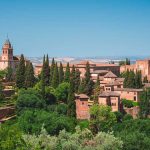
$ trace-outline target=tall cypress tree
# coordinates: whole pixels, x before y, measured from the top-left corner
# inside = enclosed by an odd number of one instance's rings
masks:
[[[66,82],[70,82],[70,68],[69,63],[68,61],[66,68],[64,81]]]
[[[62,63],[60,61],[59,74],[59,84],[63,82],[64,78],[64,73]]]
[[[57,63],[56,62],[53,75],[52,82],[51,84],[53,88],[57,88],[57,87],[59,84],[59,76]]]
[[[22,53],[21,56],[17,70],[16,75],[16,86],[19,88],[24,88],[25,80],[25,63],[24,56]]]
[[[41,92],[43,97],[45,97],[45,85],[46,87],[45,78],[45,72],[46,68],[45,63],[45,56],[44,54],[43,60],[43,64],[41,74]]]
[[[146,75],[143,80],[143,83],[148,83],[148,80]]]
[[[31,62],[26,65],[25,79],[25,86],[26,88],[33,87],[35,82],[34,71],[32,63]]]
[[[135,78],[135,88],[138,88],[136,89],[142,88],[143,84],[142,86],[142,78],[141,71],[136,71]]]
[[[124,74],[125,80],[124,78],[123,87],[126,88],[127,88],[128,85],[127,84],[129,76],[129,70],[127,70]]]
[[[76,68],[75,75],[75,91],[77,94],[79,89],[80,83],[80,71],[77,69]]]
[[[131,71],[130,70],[128,79],[127,84],[127,88],[135,88],[135,75],[134,71]]]
[[[0,101],[3,101],[4,99],[3,90],[3,86],[0,80]]]
[[[50,69],[50,84],[52,82],[54,70],[55,66],[55,61],[53,57]]]
[[[68,111],[67,112],[68,116],[72,117],[76,117],[76,107],[75,98],[74,89],[75,89],[73,80],[70,80],[70,85],[68,97],[68,103],[67,101],[68,105]]]
[[[85,80],[86,84],[88,84],[90,80],[90,66],[88,61],[86,65]]]
[[[100,93],[100,85],[99,74],[97,77],[97,80],[94,86],[94,102],[97,103],[98,103],[98,97]]]
[[[85,93],[90,96],[92,94],[94,86],[94,82],[90,79],[91,75],[90,74],[90,67],[89,62],[87,62],[86,67],[85,80]]]
[[[44,66],[45,64],[45,74],[44,72],[45,76],[45,83],[47,87],[50,83],[50,71],[49,60],[48,53],[46,59]]]

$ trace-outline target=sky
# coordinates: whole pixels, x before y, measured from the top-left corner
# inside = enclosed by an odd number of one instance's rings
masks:
[[[41,56],[48,53],[50,57],[88,57],[119,56],[150,56],[150,0],[0,0],[0,48],[8,36],[14,48],[14,53],[17,55],[23,54],[28,57]]]

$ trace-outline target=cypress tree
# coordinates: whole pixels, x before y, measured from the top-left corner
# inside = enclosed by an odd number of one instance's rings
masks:
[[[25,80],[25,63],[24,56],[22,53],[21,56],[17,70],[16,75],[16,86],[19,88],[24,88]]]
[[[142,78],[141,71],[136,71],[135,78],[135,88],[138,88],[136,89],[142,88],[143,84],[142,86]]]
[[[0,101],[3,101],[4,99],[3,90],[3,86],[0,80]]]
[[[50,83],[50,71],[49,60],[48,53],[46,58],[45,65],[45,83],[47,87]]]
[[[63,82],[64,78],[64,73],[62,63],[60,61],[59,74],[59,84]]]
[[[54,70],[55,66],[55,61],[53,57],[50,70],[50,84],[52,82]]]
[[[94,82],[89,78],[91,77],[90,72],[90,67],[89,62],[87,62],[86,67],[85,80],[85,93],[90,96],[92,94],[93,90]]]
[[[73,80],[70,80],[70,85],[68,97],[68,103],[67,101],[68,105],[68,111],[67,112],[68,116],[72,117],[76,117],[76,107],[75,98],[74,89],[75,89]]]
[[[90,80],[90,69],[89,62],[87,62],[86,66],[85,79],[86,84],[88,84]]]
[[[44,54],[43,60],[43,64],[41,74],[41,92],[43,97],[45,97],[45,85],[46,87],[45,80],[45,74],[44,74],[46,69],[44,68],[46,68],[45,65],[45,56]]]
[[[127,88],[135,88],[135,75],[134,71],[131,71],[130,70],[128,79],[127,84]]]
[[[73,64],[72,69],[70,75],[70,80],[72,80],[72,81],[74,85],[73,84],[74,87],[75,88],[75,66]],[[76,90],[74,88],[74,91]]]
[[[143,83],[148,83],[148,80],[146,75],[143,80]]]
[[[59,76],[57,63],[56,62],[53,75],[52,82],[51,84],[53,88],[57,88],[57,87],[59,84]]]
[[[76,68],[75,75],[75,92],[77,93],[79,89],[80,83],[80,71],[77,69]]]
[[[70,82],[70,67],[68,62],[67,64],[65,74],[64,82],[65,81],[66,82]]]
[[[34,71],[32,63],[31,62],[26,65],[25,79],[25,86],[26,88],[33,87],[35,82]]]
[[[97,77],[97,80],[94,86],[94,102],[97,103],[98,103],[98,97],[100,93],[100,85],[99,74]]]
[[[124,74],[125,80],[124,78],[123,87],[126,88],[127,88],[127,84],[129,76],[129,70],[127,70]]]
[[[13,81],[14,79],[14,72],[12,68],[10,67],[7,68],[6,79],[8,81]]]
[[[86,93],[85,88],[86,86],[85,79],[82,79],[79,86],[78,91],[78,93],[82,94],[80,93]]]

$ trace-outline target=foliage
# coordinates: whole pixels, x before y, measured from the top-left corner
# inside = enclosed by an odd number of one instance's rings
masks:
[[[143,83],[148,83],[148,80],[146,75],[143,80]]]
[[[53,88],[57,88],[59,84],[59,75],[57,63],[56,62],[54,69],[52,80],[51,85]]]
[[[97,103],[98,103],[98,97],[100,93],[100,85],[99,74],[97,77],[97,80],[94,86],[94,95],[93,99],[94,97],[94,102]]]
[[[0,80],[0,102],[4,100],[3,90],[3,86]]]
[[[79,120],[78,123],[78,125],[81,129],[82,130],[87,128],[88,130],[89,126],[89,120]]]
[[[75,75],[75,92],[78,93],[80,84],[80,71],[77,69],[76,68]]]
[[[7,73],[7,71],[5,70],[0,70],[0,80],[4,79]]]
[[[70,81],[70,67],[68,62],[67,64],[65,74],[64,81],[69,83]]]
[[[26,88],[33,87],[35,83],[34,71],[32,63],[28,63],[26,66],[25,77],[25,86]]]
[[[6,81],[11,82],[12,80],[13,82],[15,77],[13,69],[11,67],[7,67],[6,72]]]
[[[67,117],[63,115],[61,115],[55,112],[48,112],[44,110],[26,110],[19,116],[18,121],[19,126],[25,133],[29,133],[31,134],[36,133],[34,134],[39,134],[40,132],[41,127],[44,126],[44,127],[48,133],[52,135],[56,135],[59,134],[59,131],[65,129],[66,129],[66,131],[72,132],[74,129],[76,124],[74,119]]]
[[[124,99],[122,99],[122,103],[124,107],[130,108],[134,106],[133,101]]]
[[[0,126],[0,149],[3,150],[25,150],[26,146],[26,145],[23,139],[22,134],[22,133],[16,125],[11,126],[9,125],[4,125],[6,124]]]
[[[134,118],[129,114],[125,114],[123,117],[123,121],[130,120]]]
[[[148,116],[149,114],[150,116],[150,88],[147,89],[141,93],[140,98],[139,106],[140,108],[140,113],[139,114],[141,118],[147,118]]]
[[[25,89],[21,89],[18,94],[18,96],[16,104],[17,111],[19,112],[29,108],[33,108],[34,110],[34,108],[39,109],[45,107],[45,102],[42,97],[39,93],[39,92],[34,89],[30,88],[26,90]]]
[[[53,76],[55,65],[55,61],[53,57],[50,70],[50,83],[52,83]]]
[[[66,132],[65,130],[61,131],[58,137],[54,136],[49,136],[46,131],[47,130],[42,129],[41,133],[39,136],[31,135],[26,135],[25,134],[24,139],[26,143],[31,149],[31,150],[38,149],[47,149],[56,150],[54,149],[61,150],[93,150],[91,149],[103,150],[107,149],[112,150],[118,150],[122,148],[122,141],[117,138],[114,137],[112,133],[106,133],[100,132],[96,135],[94,136],[89,129],[85,129],[82,131],[78,128],[76,128],[76,132],[73,134]]]
[[[24,56],[22,53],[21,56],[18,67],[17,66],[16,77],[16,85],[20,90],[20,88],[24,88],[25,82],[25,63]]]
[[[96,133],[100,131],[107,131],[111,130],[112,126],[117,122],[115,114],[111,111],[111,107],[102,105],[94,104],[90,109],[90,113],[91,117],[90,124],[91,130],[95,133]]]
[[[120,66],[125,65],[130,65],[130,59],[128,58],[126,58],[125,61],[123,60],[119,62],[119,64]]]
[[[63,82],[64,78],[64,73],[62,63],[60,61],[59,74],[59,84]]]
[[[61,102],[67,103],[68,96],[70,85],[69,83],[65,82],[64,82],[60,84],[59,85],[56,89],[55,91],[55,95],[58,101],[63,101]]]
[[[120,137],[123,142],[123,150],[128,150],[132,149],[139,150],[148,150],[150,145],[150,119],[131,119],[133,120],[128,120],[124,121],[121,123],[115,124],[114,128],[114,132],[115,136]]]

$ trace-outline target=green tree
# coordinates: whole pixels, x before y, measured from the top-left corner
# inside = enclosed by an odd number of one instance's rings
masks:
[[[56,62],[53,75],[52,82],[51,84],[53,88],[57,88],[59,84],[59,75],[57,63]]]
[[[44,54],[43,60],[43,64],[42,69],[41,76],[42,84],[43,82],[44,86],[48,86],[50,82],[50,70],[49,63],[49,59],[48,54],[45,60],[45,56]]]
[[[25,78],[25,86],[26,88],[33,87],[35,83],[34,71],[32,63],[31,62],[26,65]]]
[[[68,99],[68,116],[75,117],[76,117],[76,110],[75,97],[74,91],[75,92],[74,88],[75,90],[74,83],[71,79],[70,81],[70,85]]]
[[[53,75],[55,67],[55,61],[53,57],[50,70],[50,83],[52,83]]]
[[[85,89],[86,87],[85,79],[82,79],[79,86],[78,93],[82,94],[80,93],[86,93]]]
[[[135,75],[134,71],[130,71],[129,74],[128,79],[126,84],[128,85],[125,87],[130,88],[135,88]]]
[[[67,104],[68,95],[69,91],[70,85],[68,82],[64,82],[60,84],[59,85],[56,89],[55,92],[55,96],[57,97],[57,101],[66,103]]]
[[[138,89],[143,87],[142,80],[142,78],[141,71],[136,71],[135,78],[135,88],[137,88]]]
[[[3,86],[0,80],[0,101],[3,101],[4,99],[3,88]]]
[[[148,80],[146,75],[143,80],[143,83],[148,83]]]
[[[34,89],[30,88],[26,89],[28,90],[22,89],[20,90],[18,94],[17,102],[16,103],[16,107],[18,114],[21,114],[21,112],[27,109],[40,109],[45,107],[45,99],[44,101],[42,97],[39,93],[39,92]]]
[[[6,125],[6,123],[0,127],[0,149],[3,150],[24,150],[26,149],[26,145],[24,139],[23,141],[22,133],[19,128],[15,125]]]
[[[128,70],[121,75],[125,78],[123,83],[123,87],[126,88],[127,88],[128,84],[127,86],[128,82],[129,74],[129,70],[127,69]]]
[[[139,114],[141,118],[147,118],[148,116],[149,114],[150,116],[150,88],[147,89],[141,93],[140,98],[139,106],[140,108],[140,113]]]
[[[31,109],[23,112],[18,118],[18,122],[20,129],[24,131],[25,133],[34,134],[39,134],[42,127],[43,126],[49,134],[54,135],[58,135],[61,130],[65,129],[66,131],[73,132],[76,124],[74,119],[68,117],[63,115],[61,115],[55,112],[50,112],[43,110],[31,110]]]
[[[25,135],[24,138],[26,145],[30,145],[28,146],[32,149],[38,149],[36,148],[43,149],[47,149],[54,150],[58,149],[65,150],[105,150],[121,150],[122,148],[123,143],[119,138],[115,138],[113,134],[112,133],[108,133],[100,132],[94,136],[89,129],[80,130],[78,126],[76,129],[76,132],[72,134],[73,133],[66,132],[65,130],[61,131],[57,137],[48,135],[48,134],[44,128],[42,128],[40,135],[36,136],[32,135]]]
[[[96,82],[94,86],[94,102],[97,103],[98,103],[98,97],[100,93],[100,83],[99,76],[98,74]]]
[[[63,82],[64,78],[64,73],[62,63],[60,61],[59,74],[59,84]]]
[[[79,69],[76,69],[75,74],[75,92],[78,93],[80,84],[80,73]]]
[[[14,72],[12,68],[11,67],[7,67],[6,72],[6,81],[10,82],[13,81],[14,81]]]
[[[25,62],[23,54],[21,54],[21,56],[17,70],[16,75],[16,86],[19,88],[24,88],[25,82]]]
[[[64,80],[66,82],[70,82],[70,68],[69,63],[68,61],[66,68]]]
[[[100,131],[111,131],[114,124],[117,122],[115,114],[111,111],[111,107],[102,105],[94,104],[90,109],[90,114],[91,118],[90,123],[91,130],[95,133],[99,132]]]

